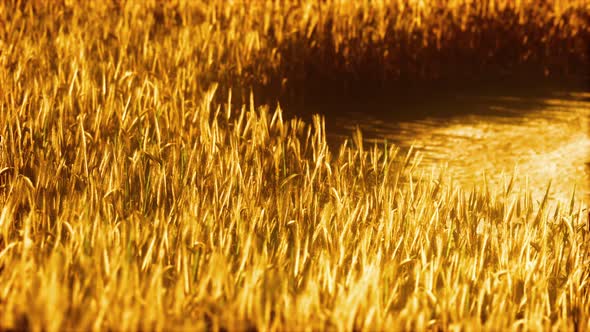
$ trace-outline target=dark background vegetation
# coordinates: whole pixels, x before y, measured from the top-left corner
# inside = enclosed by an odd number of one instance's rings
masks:
[[[210,49],[196,47],[190,55],[177,61],[179,67],[191,62],[212,62],[195,78],[203,91],[214,82],[221,83],[216,97],[223,101],[231,89],[236,105],[248,103],[251,91],[257,102],[275,105],[279,102],[287,109],[295,109],[299,112],[324,106],[327,111],[369,102],[377,104],[407,103],[460,93],[532,93],[550,90],[589,90],[590,83],[590,3],[580,1],[560,5],[551,0],[500,3],[494,0],[464,2],[451,7],[448,1],[429,1],[425,9],[406,1],[392,1],[383,7],[357,2],[338,4],[331,1],[303,2],[299,1],[253,2],[251,6],[233,6],[229,4],[205,5],[198,1],[148,1],[129,18],[133,1],[107,0],[109,9],[100,25],[102,40],[87,50],[87,54],[113,62],[133,56],[120,47],[121,36],[116,27],[118,21],[137,18],[143,24],[131,32],[131,39],[143,40],[141,34],[148,33],[148,42],[157,42],[169,38],[177,41],[182,27],[205,24],[218,34],[233,33],[240,35],[212,53]],[[66,1],[51,2],[28,0],[13,2],[13,10],[6,11],[0,21],[13,22],[16,16],[34,15],[45,29],[34,29],[36,33],[43,31],[50,37],[80,25],[94,26],[82,17],[72,15],[73,7]],[[158,54],[162,63],[175,57],[173,48]],[[244,46],[252,35],[256,36],[259,47]],[[149,68],[156,74],[158,64],[144,63]],[[4,40],[9,41],[9,31],[0,29]],[[236,22],[235,17],[248,18]],[[95,10],[88,4],[88,11]]]
[[[411,13],[393,4],[377,15],[372,8],[361,7],[344,19],[328,7],[319,21],[313,26],[298,30],[281,39],[273,27],[263,33],[280,57],[265,73],[256,64],[247,69],[243,79],[255,88],[256,94],[263,102],[273,103],[278,99],[284,104],[297,106],[323,104],[342,106],[371,102],[378,104],[412,103],[427,97],[437,97],[463,93],[544,93],[549,90],[588,90],[590,82],[590,13],[586,7],[572,7],[560,13],[555,12],[553,1],[539,1],[530,6],[496,8],[492,11],[490,1],[473,2],[451,10],[440,0],[439,5],[418,24],[407,18]],[[286,16],[284,20],[299,20],[295,11],[294,17]]]

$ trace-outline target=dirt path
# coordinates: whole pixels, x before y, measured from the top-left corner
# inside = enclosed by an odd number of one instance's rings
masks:
[[[422,167],[430,168],[434,165],[448,164],[448,171],[466,188],[481,182],[485,174],[490,182],[500,185],[516,171],[518,178],[515,189],[524,189],[528,176],[528,186],[532,190],[534,199],[541,199],[548,182],[552,179],[552,198],[563,200],[569,199],[575,184],[577,196],[586,200],[590,199],[590,102],[584,100],[587,96],[571,96],[549,99],[488,98],[472,99],[450,107],[465,107],[455,115],[433,116],[415,120],[397,121],[361,112],[339,116],[335,121],[333,137],[345,137],[357,124],[361,127],[367,141],[382,143],[385,139],[407,149],[412,145],[423,154]]]

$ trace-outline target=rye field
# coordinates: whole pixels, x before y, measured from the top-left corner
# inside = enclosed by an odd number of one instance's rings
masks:
[[[573,187],[571,201],[550,200],[550,183],[544,199],[533,201],[528,186],[519,187],[509,175],[503,186],[495,187],[482,180],[477,188],[461,188],[450,177],[418,170],[419,155],[387,144],[367,145],[360,130],[335,148],[328,145],[324,120],[319,114],[307,123],[275,105],[259,102],[318,91],[332,96],[357,90],[486,78],[577,79],[590,64],[590,0],[358,0],[269,0],[71,1],[13,0],[0,2],[0,331],[118,330],[224,330],[363,330],[372,331],[543,330],[590,331],[590,224],[586,202],[577,198]]]

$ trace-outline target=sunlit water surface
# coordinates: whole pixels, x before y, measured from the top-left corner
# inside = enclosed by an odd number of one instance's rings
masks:
[[[575,197],[587,202],[590,197],[590,129],[589,125],[590,109],[590,94],[557,94],[549,98],[527,97],[458,97],[446,105],[429,105],[425,107],[439,107],[448,109],[438,115],[428,115],[436,112],[425,111],[426,115],[411,119],[411,113],[424,111],[410,108],[396,110],[393,105],[389,113],[385,107],[379,115],[361,109],[357,112],[341,112],[329,115],[329,140],[341,140],[350,136],[357,126],[361,128],[366,142],[384,144],[385,141],[396,144],[405,152],[412,146],[423,157],[420,166],[424,170],[437,172],[446,164],[446,173],[467,190],[483,183],[484,179],[499,191],[508,182],[511,176],[516,174],[515,191],[523,191],[527,186],[535,200],[541,200],[551,180],[550,199],[569,200],[575,188]],[[404,121],[389,115],[401,112],[410,112]]]

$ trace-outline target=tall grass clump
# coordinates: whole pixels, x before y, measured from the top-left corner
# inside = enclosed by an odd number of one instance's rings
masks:
[[[413,1],[383,0],[379,1],[329,1],[307,2],[307,6],[295,5],[284,12],[285,21],[300,27],[287,29],[277,39],[278,49],[283,61],[277,61],[279,77],[287,71],[292,88],[309,93],[318,88],[324,93],[326,85],[331,86],[336,95],[382,88],[386,91],[414,84],[419,91],[428,83],[437,88],[451,84],[461,86],[488,81],[498,81],[505,85],[507,80],[524,79],[529,81],[549,76],[553,80],[581,75],[586,81],[590,73],[587,69],[590,62],[590,1],[499,1],[495,0],[477,1],[464,0],[452,1]],[[271,23],[270,36],[278,35]]]
[[[494,330],[590,330],[590,235],[583,203],[573,199],[566,203],[548,201],[533,202],[526,188],[516,188],[510,180],[500,189],[485,184],[466,192],[447,178],[416,171],[417,156],[401,155],[395,146],[365,146],[360,131],[334,151],[328,147],[323,120],[317,115],[310,124],[283,117],[282,110],[257,105],[253,96],[243,105],[230,93],[281,67],[282,49],[271,47],[287,40],[278,34],[298,33],[297,24],[322,21],[343,7],[356,14],[354,2],[338,1],[289,3],[236,1],[188,2],[123,1],[49,2],[31,0],[0,3],[0,330],[116,330],[245,329],[274,330],[305,329],[372,330],[477,329]],[[324,14],[279,25],[283,7],[309,14],[319,4]],[[267,39],[262,32],[273,27],[275,36]],[[304,34],[313,41],[315,28]],[[366,3],[367,9],[386,2]],[[250,11],[265,13],[256,19]]]

